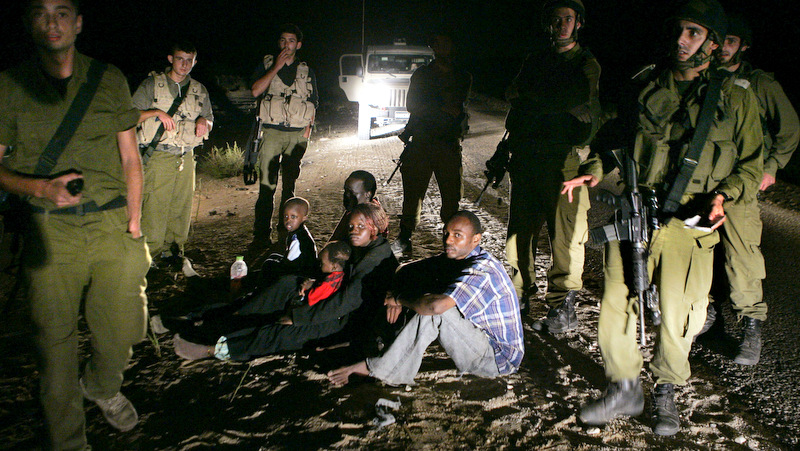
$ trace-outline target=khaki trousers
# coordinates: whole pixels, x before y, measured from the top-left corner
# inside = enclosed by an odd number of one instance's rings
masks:
[[[693,338],[701,329],[705,320],[713,269],[713,248],[720,240],[717,232],[710,233],[684,228],[683,221],[674,219],[653,234],[648,265],[651,278],[658,286],[662,323],[658,330],[655,353],[650,368],[658,384],[684,385],[690,374],[688,357]],[[607,377],[613,382],[638,378],[643,362],[637,343],[638,304],[636,298],[630,298],[624,275],[625,271],[621,250],[628,243],[610,242],[606,247],[604,271],[605,285],[598,327],[598,339]]]
[[[191,150],[182,156],[176,155],[161,151],[155,151],[144,167],[144,184],[141,228],[147,240],[148,247],[153,257],[166,250],[174,243],[183,251],[189,235],[195,179],[195,165],[194,154]]]
[[[435,175],[441,196],[440,218],[443,224],[454,214],[458,211],[459,205],[462,195],[462,161],[461,148],[457,140],[449,141],[419,140],[412,142],[412,146],[404,160],[400,170],[402,175],[403,193],[403,201],[400,225],[400,235],[404,238],[409,238],[419,223],[423,200],[425,196],[432,175]]]
[[[743,204],[733,203],[724,205],[727,220],[722,227],[721,240],[724,249],[725,259],[724,265],[730,289],[730,297],[733,308],[739,317],[745,316],[764,321],[767,317],[767,305],[763,298],[762,281],[766,276],[765,263],[760,248],[762,229],[759,206],[757,200]]]
[[[82,298],[85,290],[85,318],[91,334],[91,352],[83,370],[83,379],[88,392],[93,397],[106,399],[113,396],[120,390],[124,370],[132,353],[132,346],[144,338],[146,330],[146,313],[145,278],[150,262],[144,237],[134,239],[128,232],[126,207],[83,215],[58,215],[34,214],[27,242],[25,265],[40,375],[40,395],[52,449],[83,449],[86,443],[83,398],[79,385],[78,321]]]
[[[590,207],[588,187],[579,187],[573,191],[573,202],[569,202],[567,196],[560,194],[563,181],[576,176],[581,160],[576,150],[563,150],[564,158],[541,158],[534,161],[513,161],[510,171],[511,183],[511,196],[506,249],[507,260],[512,268],[512,281],[519,297],[537,293],[535,259],[539,236],[543,225],[547,223],[552,252],[552,262],[547,274],[548,284],[545,299],[552,308],[560,305],[569,290],[581,290],[585,251],[584,246],[588,238],[588,211]]]

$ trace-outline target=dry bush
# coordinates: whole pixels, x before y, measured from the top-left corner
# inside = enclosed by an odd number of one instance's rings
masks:
[[[244,149],[240,148],[237,143],[231,144],[227,142],[224,148],[213,146],[209,154],[203,157],[200,162],[200,167],[203,172],[217,178],[226,178],[242,174],[243,166],[243,157]]]

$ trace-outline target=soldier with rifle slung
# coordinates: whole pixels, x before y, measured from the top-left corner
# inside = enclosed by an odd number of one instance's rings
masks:
[[[142,156],[145,177],[142,213],[142,230],[146,237],[152,258],[179,267],[183,261],[184,245],[188,241],[195,180],[195,163],[194,148],[207,139],[212,128],[214,118],[209,95],[205,86],[189,75],[197,62],[197,50],[191,43],[178,41],[173,45],[167,58],[171,66],[162,73],[153,72],[141,84],[133,94],[133,104],[140,112],[137,136]]]
[[[300,173],[300,163],[306,151],[319,99],[314,72],[296,55],[303,45],[303,33],[295,24],[281,25],[278,43],[281,51],[276,56],[266,55],[263,61],[255,70],[251,91],[254,97],[260,99],[258,105],[262,126],[258,162],[260,169],[259,195],[255,207],[254,236],[249,250],[256,254],[271,244],[271,221],[274,210],[274,196],[277,185],[279,170],[282,175],[282,188],[279,217],[282,217],[282,207],[289,198],[294,197],[295,183]],[[285,233],[282,221],[278,221],[279,232]]]
[[[523,310],[537,294],[535,258],[541,228],[546,222],[552,249],[552,263],[547,274],[548,284],[545,299],[550,308],[546,317],[534,322],[534,328],[552,333],[566,332],[577,327],[578,321],[574,306],[575,295],[582,287],[582,275],[584,263],[584,246],[588,233],[587,212],[590,206],[588,190],[582,186],[575,191],[577,201],[570,203],[560,192],[562,182],[576,176],[580,160],[576,147],[584,144],[589,138],[600,113],[599,96],[600,66],[592,54],[576,40],[585,22],[585,10],[581,0],[550,0],[545,3],[542,13],[542,25],[549,39],[547,46],[530,53],[506,94],[511,106],[506,122],[510,155],[509,174],[511,182],[511,194],[506,249],[507,259],[512,268],[512,279]]]
[[[713,248],[720,241],[717,229],[725,222],[725,207],[729,202],[755,198],[762,173],[762,139],[757,100],[752,92],[708,68],[725,35],[726,21],[724,11],[716,0],[689,0],[666,22],[671,33],[669,65],[640,73],[644,88],[639,93],[631,155],[639,170],[638,189],[644,192],[652,190],[658,198],[657,216],[660,226],[650,238],[648,268],[658,288],[661,317],[653,360],[650,365],[656,384],[653,390],[653,431],[660,435],[672,435],[680,430],[680,419],[674,400],[674,385],[685,385],[690,373],[688,357],[693,338],[704,323],[712,276]],[[598,327],[598,341],[610,384],[604,396],[582,407],[580,419],[589,424],[603,424],[620,415],[640,415],[644,406],[643,392],[639,377],[644,360],[636,344],[637,302],[629,297],[633,288],[627,285],[620,241],[611,241],[606,247],[604,268],[605,284]],[[577,186],[596,184],[603,173],[596,155],[583,169],[583,175],[564,183],[567,196]]]
[[[411,254],[411,235],[419,222],[422,203],[432,175],[436,175],[441,197],[440,218],[444,224],[458,209],[462,193],[461,167],[462,162],[460,141],[462,137],[466,113],[465,107],[472,81],[472,76],[455,65],[453,43],[450,36],[441,33],[433,35],[431,45],[435,55],[434,61],[416,70],[412,76],[407,97],[407,108],[411,115],[402,140],[409,140],[400,160],[403,188],[403,202],[399,236],[392,244],[394,255]]]

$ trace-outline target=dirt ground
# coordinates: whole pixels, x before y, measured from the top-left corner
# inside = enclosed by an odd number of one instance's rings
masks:
[[[617,420],[601,428],[585,426],[576,417],[578,406],[599,395],[606,383],[595,335],[601,289],[600,252],[590,249],[578,310],[581,326],[578,331],[557,336],[541,335],[531,329],[532,320],[545,312],[540,304],[524,319],[526,352],[519,374],[493,380],[460,375],[439,346],[430,347],[414,387],[389,387],[368,378],[354,377],[345,388],[332,388],[323,373],[348,359],[341,351],[291,353],[260,358],[248,363],[225,363],[215,360],[185,362],[173,353],[171,334],[154,335],[136,346],[122,389],[139,411],[140,425],[128,433],[117,432],[106,423],[96,407],[86,403],[88,440],[97,450],[306,449],[791,449],[791,439],[762,424],[730,394],[732,381],[717,378],[696,352],[692,357],[693,377],[678,393],[677,401],[682,414],[682,429],[675,437],[663,438],[652,434],[649,415]],[[397,137],[377,138],[368,143],[356,141],[354,110],[347,105],[328,110],[328,123],[323,116],[305,158],[296,193],[310,200],[313,210],[308,225],[319,246],[323,245],[342,213],[341,190],[345,176],[354,169],[369,169],[382,183],[393,169],[390,160],[401,152]],[[201,277],[223,276],[237,255],[243,255],[250,239],[257,185],[244,186],[239,177],[216,181],[199,174],[197,188],[194,225],[187,253]],[[0,449],[37,449],[42,430],[37,397],[36,371],[23,301],[5,301],[0,353]],[[506,206],[490,193],[478,214],[486,227],[483,245],[502,260]],[[440,252],[436,190],[432,189],[423,209],[423,225],[415,240],[414,259]],[[174,272],[156,272],[149,277],[148,295],[152,314],[169,303],[172,297],[186,288],[185,276]],[[395,235],[402,196],[399,176],[388,186],[379,186],[379,197],[392,218],[390,233]],[[401,402],[392,425],[377,427],[375,403],[381,398]],[[642,374],[647,395],[652,387],[652,377],[645,369]],[[548,263],[545,245],[537,261],[543,272]],[[467,186],[465,199],[474,199],[478,188]],[[649,360],[652,348],[645,348],[645,360]],[[88,341],[84,335],[84,351],[88,351]]]

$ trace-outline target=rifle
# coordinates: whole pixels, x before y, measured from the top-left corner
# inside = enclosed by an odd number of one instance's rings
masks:
[[[255,184],[258,180],[258,170],[257,165],[259,148],[263,133],[261,128],[262,120],[259,114],[258,106],[260,103],[260,97],[256,104],[256,108],[253,122],[243,156],[244,161],[243,170],[243,177],[245,185],[250,185]]]
[[[510,154],[508,142],[508,131],[505,131],[503,137],[497,146],[494,154],[485,164],[487,169],[483,172],[487,180],[478,197],[474,203],[475,207],[479,205],[484,194],[490,185],[496,190],[506,174],[509,161]]]
[[[657,197],[653,191],[647,194],[647,204],[638,187],[637,163],[625,151],[613,150],[611,152],[617,166],[621,169],[625,184],[625,191],[620,196],[603,190],[596,198],[617,208],[612,223],[602,227],[593,228],[590,232],[591,241],[600,244],[612,241],[626,241],[630,243],[630,255],[631,279],[629,288],[638,299],[640,330],[640,344],[646,346],[644,314],[646,308],[650,310],[652,322],[656,326],[660,324],[661,317],[656,286],[650,283],[647,266],[648,254],[649,228],[659,229],[656,213],[658,209]]]
[[[402,141],[404,145],[403,150],[400,155],[397,159],[393,159],[392,162],[395,163],[395,167],[389,178],[383,183],[383,186],[387,186],[391,181],[402,165],[404,160],[404,158],[407,154],[411,145],[412,133],[407,124],[402,133],[397,137]]]

